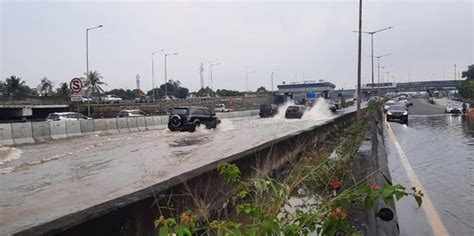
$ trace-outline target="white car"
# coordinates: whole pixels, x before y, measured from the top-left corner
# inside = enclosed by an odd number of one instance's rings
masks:
[[[71,120],[86,120],[93,119],[80,113],[74,112],[54,112],[56,113],[52,113],[48,114],[47,121],[52,121]]]
[[[386,112],[388,111],[389,107],[396,104],[397,103],[393,100],[390,100],[388,101],[384,104],[383,111]]]
[[[448,103],[446,107],[445,113],[462,113],[463,107],[462,109],[462,104],[456,103]]]
[[[229,112],[232,110],[230,109],[225,107],[225,104],[216,104],[215,107],[215,112]]]
[[[117,117],[142,117],[147,115],[142,111],[140,110],[123,110],[118,113]]]
[[[122,98],[119,97],[115,95],[107,95],[101,99],[106,102],[116,103],[120,103],[118,102],[122,101]]]

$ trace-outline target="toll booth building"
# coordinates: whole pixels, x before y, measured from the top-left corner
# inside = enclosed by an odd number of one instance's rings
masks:
[[[288,84],[284,83],[282,85],[278,85],[277,87],[280,94],[288,97],[293,100],[298,101],[304,98],[307,100],[314,100],[319,97],[328,98],[329,96],[335,88],[335,85],[329,82],[320,82],[308,81],[310,82],[296,83],[292,83]]]

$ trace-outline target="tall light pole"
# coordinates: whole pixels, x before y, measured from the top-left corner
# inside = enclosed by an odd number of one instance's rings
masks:
[[[153,100],[154,104],[156,101],[155,94],[155,90],[154,73],[154,54],[159,52],[163,52],[165,50],[163,49],[155,51],[154,50],[151,54],[152,60],[152,86]]]
[[[164,65],[165,81],[165,101],[166,111],[167,109],[167,101],[168,97],[167,92],[167,86],[168,88],[167,84],[168,80],[167,79],[167,57],[170,56],[174,55],[178,55],[178,53],[171,53],[169,54],[165,54],[164,57]]]
[[[377,62],[378,64],[377,63],[378,73],[378,83],[382,82],[380,80],[380,58],[391,55],[391,53],[387,53],[389,54],[379,55],[381,56],[374,56],[377,58]]]
[[[383,69],[381,70],[385,70],[387,68],[393,66],[391,65],[387,65],[379,67]],[[387,82],[383,79],[384,77],[383,75],[382,80],[382,82]],[[384,73],[386,72],[381,72]]]
[[[362,0],[359,0],[359,17],[358,46],[358,61],[357,80],[357,118],[360,119],[361,98],[361,51],[362,47],[361,43],[362,33]]]
[[[374,49],[373,38],[374,34],[390,29],[394,28],[392,27],[389,27],[374,31],[363,31],[361,32],[361,30],[357,31],[353,31],[355,32],[359,32],[371,35],[371,62],[372,76],[371,74],[372,82],[372,90],[374,87]]]
[[[454,64],[454,80],[457,80],[457,75],[456,68],[456,64]]]
[[[245,74],[246,78],[245,76],[246,82],[246,91],[248,91],[248,75],[251,73],[255,73],[255,71],[250,71],[249,73],[248,68],[252,66],[253,65],[248,65],[246,66],[245,67]]]
[[[221,63],[219,62],[215,63],[211,63],[209,66],[210,74],[210,79],[211,91],[213,91],[213,78],[212,74],[213,70],[213,66],[221,65]],[[215,107],[215,94],[214,96],[212,92],[211,94],[212,101],[213,103],[213,107]]]
[[[273,94],[273,88],[274,88],[273,84],[273,80],[274,72],[271,72],[271,91]]]
[[[103,27],[103,25],[97,25],[99,26],[88,28],[86,28],[86,77],[87,75],[86,80],[90,79],[89,78],[89,66],[88,49],[88,32],[91,30]],[[88,110],[88,116],[90,116],[90,91],[87,92]]]

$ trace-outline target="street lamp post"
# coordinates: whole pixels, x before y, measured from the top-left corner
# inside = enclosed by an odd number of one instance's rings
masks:
[[[88,28],[86,28],[86,77],[87,75],[86,80],[90,79],[89,78],[89,67],[88,50],[88,34],[89,30],[91,30],[103,27],[103,25],[97,25],[99,26]],[[88,116],[90,116],[90,91],[87,92],[88,108]]]
[[[154,50],[151,54],[152,58],[152,86],[153,100],[154,104],[156,101],[155,94],[155,90],[154,73],[154,54],[159,52],[163,52],[165,50],[163,49],[155,51]]]
[[[168,80],[167,79],[167,57],[170,56],[174,55],[178,55],[178,53],[171,53],[169,54],[165,54],[164,57],[164,65],[165,81],[165,101],[166,111],[167,109],[167,101],[168,97],[167,92],[167,86],[168,88],[167,84]]]
[[[212,75],[213,70],[213,66],[221,65],[221,63],[219,62],[215,63],[211,63],[209,66],[210,77],[210,81],[211,91],[212,91],[213,91],[213,73]],[[215,107],[215,95],[211,92],[211,96],[213,104],[213,107]]]
[[[273,88],[274,88],[273,84],[273,80],[274,72],[271,72],[271,91],[273,94]]]
[[[358,41],[358,58],[357,77],[357,119],[360,119],[361,98],[361,51],[362,47],[361,42],[362,22],[362,0],[359,0],[359,22]]]
[[[389,54],[379,55],[381,56],[374,56],[378,59],[377,60],[378,65],[377,63],[378,73],[378,83],[382,82],[380,80],[380,67],[381,69],[380,64],[380,58],[391,55],[391,53],[387,53]]]
[[[382,72],[382,82],[386,82],[384,78],[384,77],[383,73],[385,73],[384,69],[385,70],[387,68],[393,66],[391,65],[387,65],[379,67],[382,68],[383,72]]]
[[[392,27],[389,27],[374,31],[361,31],[361,33],[370,34],[371,36],[371,65],[372,73],[371,71],[372,85],[372,89],[373,89],[375,84],[374,83],[374,50],[373,37],[376,33],[390,29],[394,28]],[[358,31],[353,31],[356,32],[360,32]]]

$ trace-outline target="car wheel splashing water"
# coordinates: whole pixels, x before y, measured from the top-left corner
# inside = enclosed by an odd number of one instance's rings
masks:
[[[311,120],[323,120],[328,119],[334,116],[330,110],[329,107],[329,103],[325,100],[327,99],[319,98],[315,101],[315,103],[311,109],[305,112],[302,118],[304,119]]]

